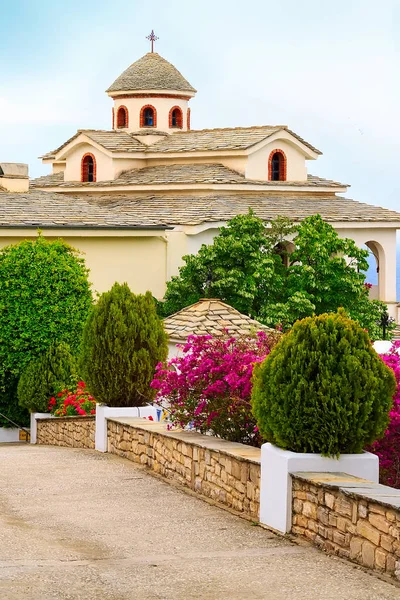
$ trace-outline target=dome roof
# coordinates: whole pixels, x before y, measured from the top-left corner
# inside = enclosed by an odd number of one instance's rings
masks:
[[[175,67],[157,53],[153,52],[149,52],[131,65],[121,74],[107,90],[107,92],[147,90],[177,90],[186,92],[195,93],[196,91]]]

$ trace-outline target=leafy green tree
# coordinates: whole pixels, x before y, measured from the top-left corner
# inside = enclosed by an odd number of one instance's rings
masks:
[[[377,324],[387,308],[383,303],[369,300],[365,280],[368,251],[358,248],[353,240],[339,237],[335,230],[318,215],[308,217],[295,227],[287,219],[279,218],[266,225],[250,211],[247,215],[241,215],[233,218],[209,246],[203,245],[198,254],[184,257],[185,265],[180,268],[179,274],[168,282],[164,302],[159,304],[159,313],[165,316],[177,311],[203,297],[217,297],[233,306],[238,310],[253,317],[270,326],[281,325],[284,330],[289,329],[295,321],[311,315],[334,312],[341,306],[368,331],[373,340],[382,336],[381,330]],[[292,239],[293,252],[289,253],[285,244],[288,239]]]
[[[112,406],[143,406],[154,398],[155,391],[150,387],[156,365],[166,359],[168,351],[167,337],[162,322],[156,312],[156,308],[150,292],[143,295],[134,295],[126,283],[122,285],[115,283],[110,291],[102,294],[90,313],[84,330],[80,362],[81,371],[90,391],[97,400]]]
[[[261,312],[263,307],[275,303],[280,296],[285,277],[285,272],[282,258],[274,249],[277,244],[291,232],[292,227],[287,219],[282,218],[273,223],[269,229],[250,209],[248,215],[238,215],[228,222],[227,226],[221,228],[220,232],[211,245],[202,245],[197,255],[187,255],[183,257],[185,264],[179,271],[179,276],[175,276],[168,282],[164,302],[159,304],[159,311],[164,316],[171,314],[203,297],[217,297],[233,306],[238,310],[253,317],[257,317]]]
[[[31,412],[48,412],[49,399],[65,388],[74,387],[78,381],[76,362],[70,351],[69,347],[64,343],[52,344],[43,354],[33,360],[26,366],[21,375],[18,384],[17,391],[20,406],[27,408]]]
[[[77,352],[84,324],[92,302],[92,297],[88,280],[88,273],[83,260],[76,251],[61,239],[52,241],[44,239],[40,234],[35,240],[26,240],[0,250],[0,403],[12,403],[13,410],[21,413],[16,392],[18,378],[28,363],[41,354],[54,342],[65,342],[70,346],[73,353]]]
[[[338,455],[342,453],[360,453],[364,447],[383,435],[388,424],[396,383],[393,372],[381,359],[373,349],[367,333],[340,309],[339,313],[324,314],[297,322],[289,333],[285,335],[264,361],[254,368],[252,398],[253,411],[262,436],[267,440],[283,448],[298,452],[311,452],[326,455]]]

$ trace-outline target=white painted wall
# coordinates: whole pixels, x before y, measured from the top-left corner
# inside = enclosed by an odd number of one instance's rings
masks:
[[[285,153],[287,160],[287,181],[305,181],[307,177],[306,159],[304,153],[284,139],[278,139],[269,143],[248,156],[247,164],[245,172],[246,178],[250,179],[268,181],[268,160],[272,151],[280,149]]]
[[[146,105],[151,105],[157,110],[157,125],[154,129],[162,131],[166,131],[170,133],[176,131],[187,131],[187,117],[188,101],[182,99],[170,97],[166,98],[153,97],[150,95],[145,98],[131,97],[133,98],[115,98],[114,105],[115,119],[114,128],[117,129],[117,114],[119,106],[124,106],[127,108],[129,115],[127,131],[136,132],[140,130],[140,112],[142,107]],[[169,115],[170,109],[175,106],[179,106],[181,108],[183,115],[182,129],[172,128],[169,127]],[[147,131],[151,128],[145,128]]]
[[[66,165],[64,175],[64,181],[81,181],[81,164],[83,156],[88,153],[93,154],[96,160],[96,181],[102,181],[114,179],[115,166],[114,166],[112,157],[108,156],[103,152],[88,143],[83,143],[73,147],[70,152],[66,155]]]

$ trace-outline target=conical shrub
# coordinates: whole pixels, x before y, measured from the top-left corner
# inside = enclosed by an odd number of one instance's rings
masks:
[[[359,453],[367,445],[383,435],[389,420],[388,416],[396,386],[394,375],[373,349],[367,333],[357,323],[346,317],[344,311],[334,314],[325,314],[297,322],[260,365],[255,366],[253,378],[252,406],[261,434],[266,440],[282,448],[297,452],[307,452],[325,455],[338,455],[342,453]]]
[[[98,401],[113,406],[142,406],[152,401],[155,392],[150,386],[157,363],[166,359],[168,351],[167,338],[162,322],[156,312],[156,307],[150,292],[143,295],[134,295],[126,284],[115,283],[111,290],[101,295],[98,302],[93,308],[89,316],[84,329],[80,362],[81,371],[91,393]]]

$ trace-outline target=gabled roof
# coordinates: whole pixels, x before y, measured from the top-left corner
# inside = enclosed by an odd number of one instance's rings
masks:
[[[225,335],[227,330],[229,335],[234,337],[254,335],[258,331],[272,331],[271,329],[257,321],[252,319],[246,315],[242,314],[231,306],[217,299],[202,299],[195,303],[164,319],[164,327],[171,341],[186,342],[189,335],[211,335],[219,337]]]
[[[348,187],[340,183],[309,175],[305,181],[261,181],[248,179],[239,173],[218,163],[210,164],[175,164],[131,169],[121,173],[117,179],[109,181],[101,181],[93,183],[72,182],[64,181],[64,173],[58,173],[40,177],[30,181],[31,188],[54,187],[87,187],[91,188],[136,185],[140,186],[147,185],[189,184],[210,184],[214,185],[221,184],[259,185],[267,187],[289,186],[294,187],[325,187],[333,188]]]
[[[196,91],[177,69],[172,64],[155,52],[149,52],[131,65],[120,75],[106,91],[108,92],[150,90],[176,90],[185,92],[195,93]]]
[[[286,131],[311,150],[318,154],[322,154],[321,152],[285,126],[262,126],[193,130],[182,132],[178,131],[173,134],[166,137],[148,148],[148,152],[164,153],[173,152],[180,152],[216,150],[234,150],[247,149],[256,144],[263,141],[272,135],[280,131]]]
[[[237,150],[245,150],[266,139],[275,133],[281,131],[286,131],[313,152],[321,155],[321,152],[285,126],[262,126],[258,127],[212,129],[196,130],[160,135],[160,141],[148,146],[136,139],[143,134],[141,132],[129,133],[123,130],[80,130],[57,149],[44,155],[40,158],[53,158],[68,144],[77,138],[80,134],[84,134],[95,142],[112,152],[178,153],[183,152]]]
[[[112,152],[143,152],[147,147],[138,140],[138,139],[128,132],[121,130],[78,130],[76,134],[70,138],[59,147],[39,158],[45,159],[49,158],[50,159],[55,157],[63,148],[83,134],[106,149]]]

